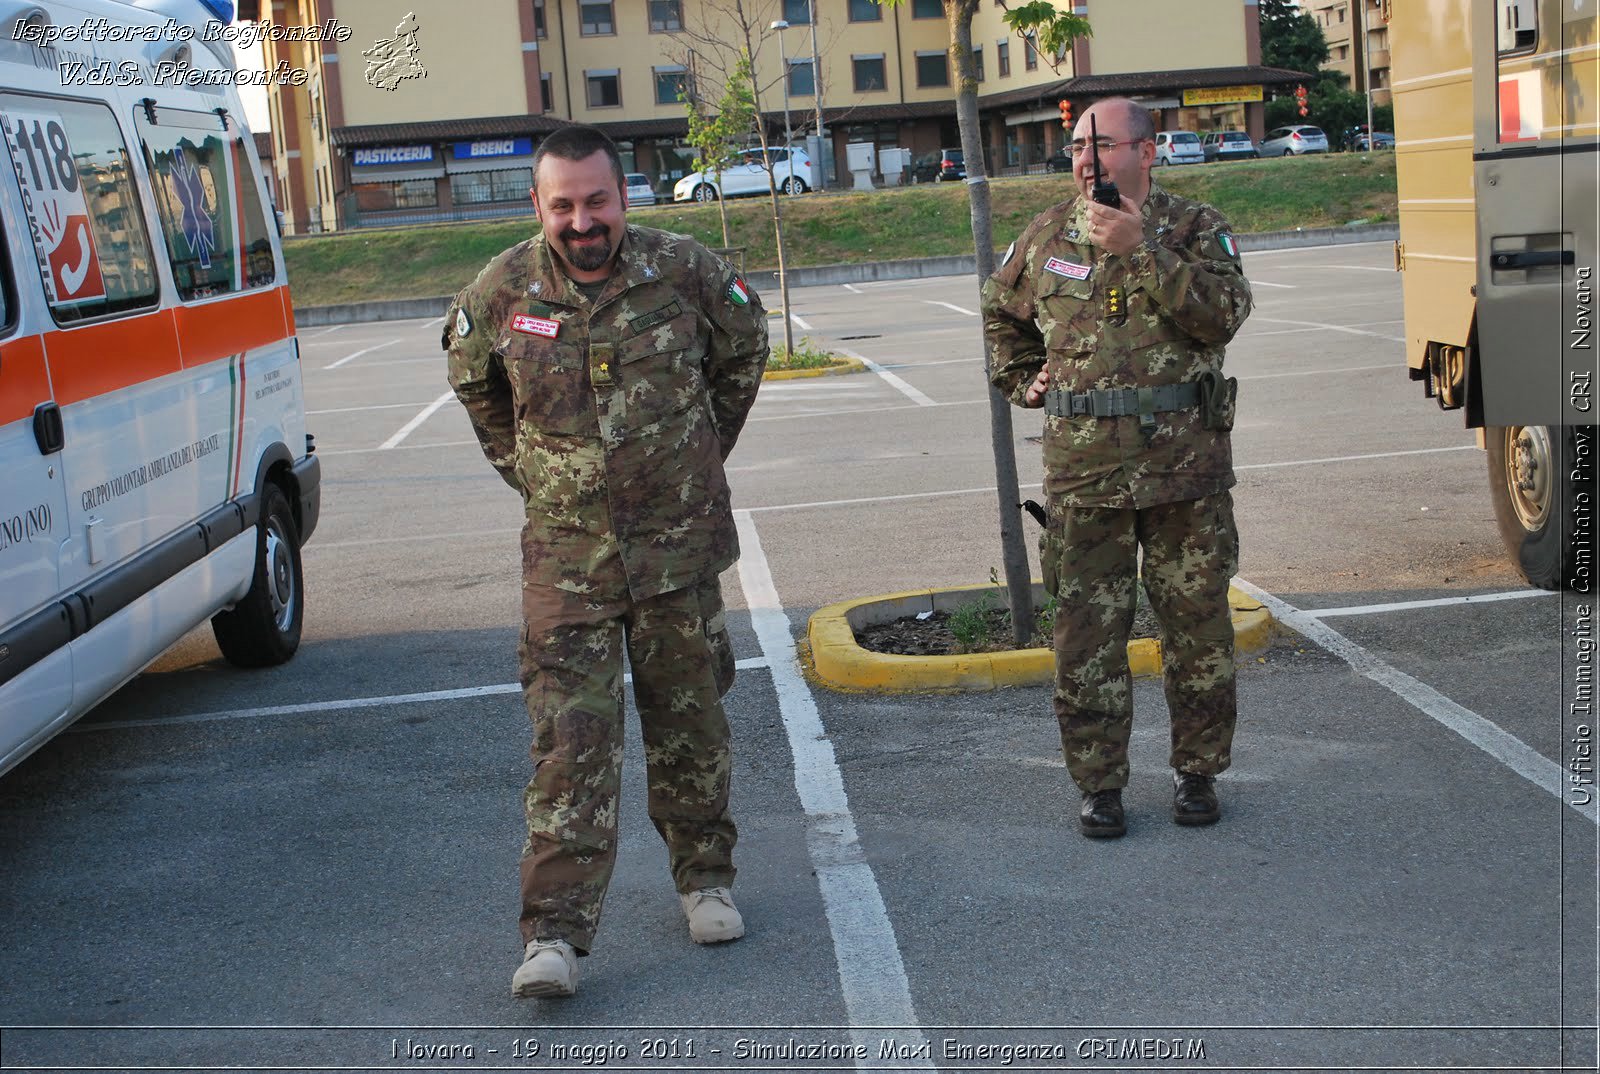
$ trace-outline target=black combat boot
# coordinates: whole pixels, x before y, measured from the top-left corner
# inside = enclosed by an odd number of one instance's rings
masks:
[[[1220,817],[1220,806],[1214,786],[1214,777],[1178,771],[1174,773],[1173,819],[1177,824],[1195,826],[1215,823]]]
[[[1081,832],[1086,836],[1093,838],[1106,838],[1119,837],[1125,834],[1126,825],[1120,787],[1087,793],[1084,797],[1080,815]]]

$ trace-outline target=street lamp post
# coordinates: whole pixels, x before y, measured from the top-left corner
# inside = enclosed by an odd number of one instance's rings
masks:
[[[826,133],[823,120],[822,81],[820,75],[820,59],[817,42],[816,0],[808,0],[812,57],[813,94],[815,107],[817,142],[817,158],[815,162],[819,189],[825,189],[827,184],[825,143]]]
[[[784,44],[783,32],[789,28],[789,23],[785,20],[779,19],[771,22],[768,28],[778,32],[780,51],[785,129],[785,144],[786,158],[792,142],[788,88],[787,90],[789,76],[788,61]]]

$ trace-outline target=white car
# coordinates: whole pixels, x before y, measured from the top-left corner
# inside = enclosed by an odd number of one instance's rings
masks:
[[[1200,137],[1196,133],[1185,131],[1164,131],[1156,135],[1156,156],[1154,164],[1158,166],[1205,163],[1205,155]]]
[[[628,207],[656,205],[657,197],[648,176],[641,173],[625,173],[626,198]]]
[[[767,171],[762,161],[762,151],[759,147],[740,151],[731,163],[719,172],[693,172],[678,180],[673,191],[673,202],[693,201],[708,202],[723,197],[764,194],[769,191]],[[806,150],[797,148],[772,147],[770,151],[775,179],[781,192],[788,194],[799,194],[808,191],[811,174],[811,162]]]

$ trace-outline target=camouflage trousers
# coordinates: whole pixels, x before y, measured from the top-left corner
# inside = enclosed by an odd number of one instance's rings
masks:
[[[521,862],[521,930],[523,941],[563,938],[584,954],[590,949],[616,857],[623,742],[623,652],[627,653],[645,748],[649,817],[667,845],[674,884],[679,892],[732,884],[736,829],[729,811],[731,757],[729,728],[721,699],[733,682],[734,666],[717,579],[643,600],[631,599],[616,548],[584,577],[586,593],[533,582],[524,541],[524,629],[519,651],[521,680],[533,727],[534,773],[523,794],[528,832]]]
[[[1140,509],[1051,507],[1052,532],[1045,536],[1046,559],[1058,558],[1059,569],[1045,571],[1059,602],[1053,631],[1056,669],[1053,701],[1068,771],[1083,793],[1126,786],[1129,776],[1127,750],[1132,728],[1133,708],[1127,648],[1136,610],[1136,585],[1141,578],[1160,625],[1165,693],[1171,720],[1171,766],[1180,771],[1214,775],[1228,768],[1236,715],[1234,637],[1227,597],[1229,583],[1237,568],[1238,547],[1230,493]],[[1142,573],[1137,555],[1143,549]]]

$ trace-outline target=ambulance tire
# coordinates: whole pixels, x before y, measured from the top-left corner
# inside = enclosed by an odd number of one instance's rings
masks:
[[[268,481],[263,490],[252,586],[233,609],[216,614],[212,620],[213,632],[224,657],[233,664],[243,667],[265,667],[285,663],[295,654],[301,638],[304,607],[304,584],[297,526],[288,500],[280,486]]]
[[[1569,586],[1586,591],[1593,585],[1592,543],[1582,559],[1577,555],[1585,541],[1571,540],[1574,519],[1587,518],[1587,542],[1593,542],[1595,493],[1594,431],[1583,428],[1584,444],[1575,443],[1576,428],[1556,426],[1511,426],[1486,428],[1486,443],[1493,505],[1502,540],[1515,565],[1530,585],[1549,591]]]

